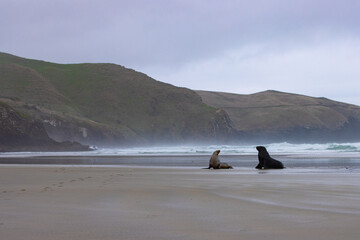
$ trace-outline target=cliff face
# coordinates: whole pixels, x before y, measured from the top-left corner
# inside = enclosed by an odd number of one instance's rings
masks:
[[[79,144],[67,142],[65,143],[60,143],[56,142],[48,137],[46,131],[41,122],[35,120],[26,115],[16,111],[7,105],[0,102],[0,151],[45,151],[52,150],[50,151],[84,150],[89,150],[87,146],[82,146]]]
[[[244,140],[269,142],[276,141],[301,142],[360,141],[360,107],[323,98],[316,98],[302,95],[273,91],[268,91],[246,95],[216,92],[201,91],[197,91],[205,103],[211,106],[223,109],[228,113],[234,128],[242,133]]]
[[[37,144],[49,141],[51,140],[48,137],[44,128],[41,123],[33,120],[23,114],[22,115],[18,112],[6,105],[0,103],[0,145],[8,145],[12,146],[21,145],[31,145],[36,142]]]
[[[207,141],[217,142],[220,138],[226,140],[229,132],[234,132],[227,120],[224,112],[219,113],[217,108],[206,105],[196,93],[189,89],[177,87],[157,81],[142,73],[114,64],[58,64],[26,59],[0,53],[0,99],[14,108],[42,121],[50,137],[58,141],[70,140],[90,144],[103,145],[150,144],[159,142],[166,143],[179,143],[193,141]]]

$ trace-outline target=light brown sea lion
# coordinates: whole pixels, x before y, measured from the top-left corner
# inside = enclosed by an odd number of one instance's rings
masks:
[[[214,151],[209,161],[209,165],[208,169],[214,168],[215,169],[219,169],[220,165],[220,161],[218,157],[218,156],[220,152],[220,150],[215,150],[217,151]]]
[[[212,169],[210,168],[217,169],[232,169],[232,166],[226,163],[221,163],[218,156],[220,152],[220,150],[215,150],[217,151],[214,151],[209,161],[209,167],[205,169]]]
[[[223,169],[232,169],[234,168],[230,165],[226,163],[220,163],[220,167],[218,168]]]

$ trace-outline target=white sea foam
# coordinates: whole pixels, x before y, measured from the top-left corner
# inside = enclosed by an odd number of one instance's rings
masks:
[[[63,152],[59,153],[55,152],[26,152],[4,153],[0,153],[0,157],[11,157],[34,156],[55,156],[59,155],[64,156],[131,156],[164,155],[208,155],[217,149],[221,149],[221,155],[257,155],[256,145],[209,145],[205,146],[201,145],[195,146],[183,145],[185,146],[136,147],[122,148],[124,147],[102,148],[98,148],[93,151],[87,152]],[[305,154],[308,155],[320,155],[324,156],[328,155],[335,156],[360,156],[360,142],[354,143],[338,143],[316,144],[293,144],[284,142],[286,143],[276,143],[264,145],[272,155],[288,155],[286,154],[297,155]]]
[[[122,148],[100,148],[95,151],[94,154],[99,155],[207,155],[212,154],[214,150],[221,149],[221,155],[257,155],[256,145],[212,145],[204,146],[198,145],[200,146],[178,146],[156,147],[144,147]],[[276,143],[264,145],[272,154],[334,154],[338,153],[345,154],[360,154],[360,143],[339,143],[317,144],[292,144],[284,142],[286,143]]]

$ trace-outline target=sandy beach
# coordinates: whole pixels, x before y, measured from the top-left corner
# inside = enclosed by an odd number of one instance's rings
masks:
[[[236,168],[232,170],[206,170],[194,167],[188,168],[163,167],[99,166],[72,166],[0,165],[0,239],[13,240],[25,239],[30,240],[61,239],[94,240],[120,239],[124,240],[157,239],[248,239],[287,240],[292,239],[343,240],[358,239],[360,232],[360,173],[283,173],[279,170],[264,171]]]

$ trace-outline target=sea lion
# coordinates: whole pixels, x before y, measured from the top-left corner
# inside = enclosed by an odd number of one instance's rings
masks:
[[[259,164],[254,168],[261,169],[283,169],[284,167],[282,163],[282,162],[279,161],[272,158],[267,151],[265,147],[261,146],[257,146],[256,148],[258,152],[258,156]]]
[[[215,150],[217,151],[214,151],[209,161],[209,167],[205,169],[212,169],[210,168],[217,169],[232,169],[232,166],[226,163],[221,163],[218,156],[220,152],[220,150]]]
[[[212,168],[217,169],[220,167],[220,161],[218,157],[218,156],[220,152],[220,150],[215,150],[217,151],[214,151],[209,161],[209,165],[208,169]]]
[[[220,167],[218,168],[223,169],[232,169],[234,168],[230,165],[226,163],[220,163]]]

